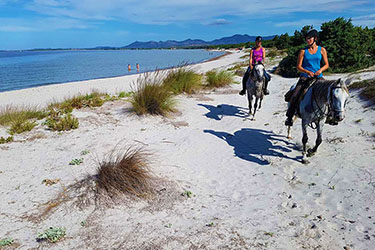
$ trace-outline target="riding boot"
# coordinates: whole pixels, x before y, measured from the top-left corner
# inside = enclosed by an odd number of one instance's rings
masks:
[[[269,95],[269,92],[267,88],[268,86],[268,82],[269,82],[266,78],[265,83],[263,89],[264,95]]]
[[[251,69],[250,71],[250,67],[248,67],[248,68],[244,75],[242,79],[242,89],[239,93],[239,95],[244,95],[246,92],[246,83],[249,77]]]
[[[288,126],[293,126],[293,116],[294,116],[297,104],[296,98],[292,99],[290,102],[288,109],[286,113],[287,118],[285,122],[285,125]]]

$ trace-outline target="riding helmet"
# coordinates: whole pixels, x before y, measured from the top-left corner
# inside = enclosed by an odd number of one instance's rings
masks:
[[[262,41],[262,37],[261,36],[257,36],[255,40],[256,42],[261,41]]]
[[[308,31],[306,35],[306,38],[317,37],[319,37],[319,34],[317,30],[313,29],[312,29]]]

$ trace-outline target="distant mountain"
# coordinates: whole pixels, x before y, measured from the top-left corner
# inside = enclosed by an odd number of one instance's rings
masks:
[[[188,47],[210,45],[236,44],[240,43],[253,42],[255,41],[256,36],[242,35],[237,34],[230,37],[225,37],[208,42],[203,40],[197,39],[189,39],[182,41],[169,40],[156,42],[156,41],[141,42],[137,41],[130,44],[120,48],[131,49],[146,49],[165,48],[184,47]],[[275,36],[267,36],[262,38],[265,40],[270,40]]]

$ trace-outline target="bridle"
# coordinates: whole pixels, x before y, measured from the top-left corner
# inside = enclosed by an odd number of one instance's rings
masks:
[[[313,108],[313,101],[315,101],[316,105],[321,113],[324,115],[322,116],[327,116],[332,112],[342,112],[342,110],[338,110],[334,108],[333,101],[333,93],[334,89],[342,89],[342,86],[340,81],[338,84],[336,83],[330,85],[329,87],[328,96],[327,101],[328,99],[328,107],[327,112],[324,111],[322,107],[319,106],[316,95],[314,91],[314,88],[312,88],[312,91],[311,105]],[[315,127],[312,126],[312,123],[309,124],[309,125],[312,129],[316,129],[316,124],[315,122]],[[317,81],[317,80],[310,86],[312,87]]]

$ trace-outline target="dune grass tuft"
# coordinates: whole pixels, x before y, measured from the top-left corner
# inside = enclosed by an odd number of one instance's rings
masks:
[[[211,70],[211,71],[206,72],[206,78],[207,76],[206,82],[207,80],[207,86],[211,88],[215,88],[227,86],[233,82],[233,75],[229,72],[224,70],[220,71]]]
[[[166,76],[163,81],[163,85],[164,85],[168,88],[175,94],[179,94],[184,93],[191,94],[193,93],[200,88],[202,81],[202,75],[196,73],[192,70],[185,67],[187,66],[185,66],[173,69],[171,69]]]
[[[11,135],[18,134],[20,134],[24,132],[30,131],[38,124],[34,121],[30,120],[17,120],[12,122],[10,127],[8,131]]]
[[[21,123],[28,120],[33,119],[39,120],[45,118],[48,114],[48,112],[39,109],[35,107],[19,107],[7,106],[1,110],[0,111],[0,125],[4,126],[8,126],[12,124],[13,123]]]
[[[68,98],[63,101],[59,103],[51,103],[48,107],[49,109],[52,108],[61,110],[66,113],[69,113],[73,111],[73,109],[79,109],[87,107],[98,107],[103,105],[106,99],[108,100],[108,96],[107,94],[94,91],[92,93],[84,95],[79,95]]]
[[[129,147],[124,153],[115,155],[114,151],[109,158],[110,159],[100,162],[96,178],[97,187],[99,192],[103,191],[112,197],[116,195],[133,195],[137,197],[143,197],[151,192],[150,180],[152,179],[151,173],[149,169],[149,162],[148,160],[149,154],[147,154],[140,148]]]
[[[375,78],[372,79],[355,82],[350,85],[349,84],[349,89],[361,89],[360,96],[366,100],[370,101],[372,105],[375,105]]]
[[[145,73],[138,78],[135,88],[134,94],[130,97],[130,101],[132,105],[135,112],[139,115],[147,114],[158,115],[166,115],[167,113],[175,111],[175,102],[173,98],[172,92],[166,87],[162,83],[163,79],[163,75],[160,71],[156,71],[154,75],[149,73]]]

